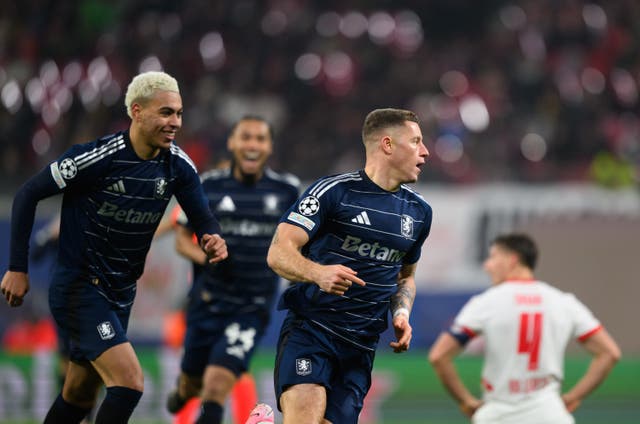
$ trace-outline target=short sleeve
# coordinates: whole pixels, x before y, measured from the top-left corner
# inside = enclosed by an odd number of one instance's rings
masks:
[[[472,297],[463,307],[456,317],[450,330],[452,333],[459,334],[463,333],[472,336],[472,337],[480,334],[484,331],[487,315],[488,308],[487,307],[488,296],[484,293]]]
[[[573,331],[572,336],[582,342],[601,328],[601,324],[586,306],[572,294],[566,292],[565,296],[565,300],[569,309],[568,316],[573,320]]]
[[[309,239],[313,237],[326,219],[328,214],[332,210],[336,200],[336,190],[331,188],[323,189],[323,180],[321,179],[310,186],[293,204],[283,215],[280,222],[285,222],[299,227],[307,232]]]

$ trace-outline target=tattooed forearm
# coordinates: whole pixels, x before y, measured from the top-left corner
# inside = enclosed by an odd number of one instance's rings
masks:
[[[412,277],[408,278],[403,278],[398,281],[398,289],[396,293],[392,296],[391,301],[391,309],[392,315],[401,308],[405,308],[409,313],[411,310],[415,299],[416,291],[415,284]]]

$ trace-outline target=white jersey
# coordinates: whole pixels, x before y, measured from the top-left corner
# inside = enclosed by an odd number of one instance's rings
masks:
[[[485,343],[485,359],[482,374],[485,401],[496,401],[514,403],[548,391],[559,393],[563,374],[564,353],[571,336],[583,341],[600,329],[601,325],[585,305],[572,294],[565,293],[543,282],[528,280],[524,281],[510,281],[494,286],[469,300],[457,316],[451,330],[453,334],[472,336],[483,334]]]

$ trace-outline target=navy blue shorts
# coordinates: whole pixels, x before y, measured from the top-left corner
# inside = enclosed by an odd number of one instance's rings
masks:
[[[213,315],[201,303],[196,311],[190,310],[187,316],[187,327],[184,344],[184,352],[181,364],[181,369],[185,374],[195,376],[202,376],[206,367],[210,365],[216,365],[224,367],[239,376],[249,369],[249,363],[261,338],[264,334],[269,321],[268,311],[258,310],[244,313]]]
[[[366,395],[371,385],[371,374],[375,355],[375,351],[366,351],[336,337],[307,321],[298,318],[290,311],[283,324],[278,345],[274,377],[276,395],[280,411],[280,396],[288,387],[299,384],[318,384],[324,386],[327,392],[327,406],[324,418],[336,424],[356,424]]]
[[[70,360],[77,362],[92,361],[105,351],[114,346],[128,342],[126,334],[131,307],[121,308],[111,303],[100,294],[94,285],[87,279],[77,279],[72,281],[52,281],[49,290],[49,303],[52,314],[58,327],[60,339],[68,341],[68,352]]]

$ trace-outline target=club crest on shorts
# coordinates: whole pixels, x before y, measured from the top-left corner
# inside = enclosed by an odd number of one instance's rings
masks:
[[[296,361],[296,372],[298,375],[305,376],[311,374],[312,370],[312,364],[310,360],[305,358],[297,358]]]
[[[403,214],[401,218],[401,233],[403,237],[408,238],[412,238],[413,234],[413,227],[414,221],[412,217],[408,215]]]
[[[155,186],[154,197],[157,198],[162,198],[164,195],[166,190],[167,184],[167,182],[165,178],[156,178],[155,181]]]
[[[112,325],[109,321],[105,321],[105,322],[100,323],[97,327],[98,332],[101,338],[101,339],[106,340],[112,339],[115,335],[115,331]]]

